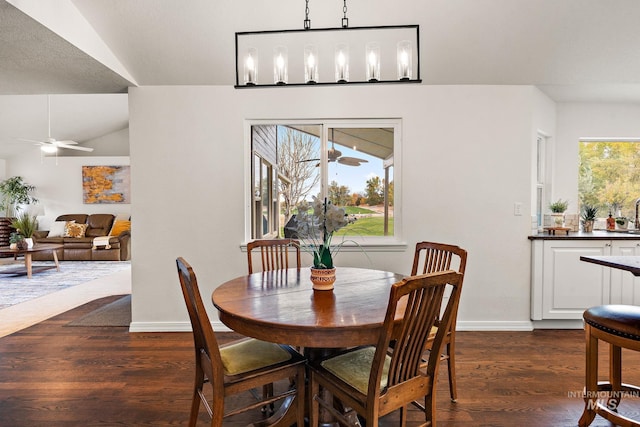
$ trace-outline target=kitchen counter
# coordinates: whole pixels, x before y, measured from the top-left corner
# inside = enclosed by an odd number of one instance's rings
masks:
[[[635,230],[635,229],[631,232],[596,230],[592,232],[582,232],[584,231],[575,232],[552,234],[546,232],[542,232],[528,237],[529,240],[640,240],[640,230]]]

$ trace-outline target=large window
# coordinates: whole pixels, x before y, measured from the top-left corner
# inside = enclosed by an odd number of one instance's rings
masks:
[[[625,217],[633,222],[635,215],[635,205],[640,196],[640,140],[602,140],[584,139],[579,142],[579,196],[581,206],[592,205],[599,208],[599,217],[606,217],[610,213],[616,217]]]
[[[311,202],[313,197],[326,198],[336,205],[344,207],[349,215],[357,220],[338,232],[354,240],[369,240],[398,238],[398,184],[395,179],[398,169],[400,125],[398,120],[359,120],[354,121],[272,122],[250,122],[251,148],[251,176],[249,180],[252,184],[248,191],[251,202],[251,217],[248,238],[285,237],[291,234],[291,225],[295,220],[298,204],[304,200]]]

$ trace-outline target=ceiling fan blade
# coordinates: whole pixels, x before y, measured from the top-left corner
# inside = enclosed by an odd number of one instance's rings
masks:
[[[93,148],[78,146],[64,144],[59,141],[56,144],[58,147],[68,149],[91,152],[94,150]]]
[[[345,156],[346,157],[341,157],[338,159],[338,163],[350,166],[360,166],[361,163],[365,163],[369,161],[363,159]]]
[[[321,160],[317,158],[315,159],[308,159],[297,161],[297,163],[306,162],[314,161],[318,161]]]
[[[37,140],[21,138],[17,138],[16,140],[22,142],[28,142],[40,144],[49,144],[45,141]]]
[[[78,142],[71,140],[65,140],[61,141],[55,141],[59,144],[72,145],[77,145],[78,143]]]

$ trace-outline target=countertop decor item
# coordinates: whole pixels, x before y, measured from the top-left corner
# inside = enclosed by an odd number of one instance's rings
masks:
[[[586,204],[584,204],[582,208],[582,220],[583,230],[586,232],[592,232],[594,223],[597,217],[598,207]]]
[[[564,201],[561,199],[559,199],[555,202],[551,202],[549,205],[549,209],[551,210],[555,225],[559,227],[562,227],[564,223],[564,212],[567,210],[569,203],[568,201]]]

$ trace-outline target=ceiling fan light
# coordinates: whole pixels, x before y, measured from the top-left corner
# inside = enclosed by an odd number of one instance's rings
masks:
[[[48,154],[52,154],[57,152],[57,147],[53,145],[42,145],[41,147],[41,151]]]

